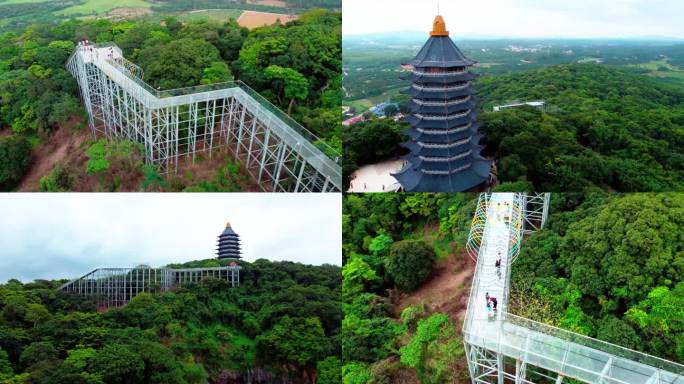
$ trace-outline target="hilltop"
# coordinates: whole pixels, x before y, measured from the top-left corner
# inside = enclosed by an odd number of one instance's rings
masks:
[[[45,191],[261,191],[245,166],[225,147],[211,156],[207,153],[179,158],[177,171],[164,174],[164,170],[144,162],[144,147],[125,140],[95,140],[89,128],[87,115],[79,99],[78,83],[65,68],[65,63],[75,49],[77,42],[85,39],[99,43],[113,42],[121,48],[125,57],[143,68],[145,81],[156,89],[170,89],[240,80],[247,84],[270,102],[304,125],[318,138],[317,145],[329,144],[339,152],[341,145],[338,116],[341,78],[339,67],[341,59],[341,14],[322,10],[311,10],[292,22],[247,30],[232,19],[223,22],[203,20],[183,21],[173,18],[157,21],[68,20],[53,26],[37,23],[16,33],[0,33],[0,155],[0,190]]]
[[[258,260],[252,263],[238,262],[242,267],[240,288],[232,288],[224,281],[210,279],[161,294],[140,293],[125,307],[98,313],[93,302],[83,298],[62,293],[55,289],[64,281],[38,281],[24,284],[14,279],[0,286],[0,382],[5,383],[209,383],[305,383],[336,384],[340,382],[340,325],[342,315],[340,297],[340,267],[329,265],[313,266],[296,263]],[[200,260],[169,267],[206,267],[224,265],[226,261]]]

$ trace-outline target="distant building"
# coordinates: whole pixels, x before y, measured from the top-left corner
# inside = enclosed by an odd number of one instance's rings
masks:
[[[365,119],[363,115],[359,115],[349,119],[342,122],[343,126],[349,126],[365,121]]]
[[[218,246],[217,251],[218,259],[241,259],[241,255],[240,242],[239,235],[234,231],[228,222],[223,232],[219,235],[218,242]]]
[[[385,102],[378,104],[370,108],[370,112],[374,114],[377,117],[384,117],[386,116],[385,111],[386,108],[390,106],[394,106],[397,110],[399,109],[398,104],[389,102]]]
[[[525,106],[530,106],[544,110],[545,110],[546,105],[545,101],[532,101],[528,102],[525,102],[508,104],[504,105],[494,106],[493,109],[494,112],[498,112],[504,109],[515,108]]]
[[[405,93],[411,95],[410,114],[405,120],[412,126],[405,132],[411,140],[403,145],[412,152],[403,158],[407,164],[399,171],[393,175],[407,192],[457,192],[476,189],[484,185],[489,181],[492,162],[481,156],[479,143],[481,136],[478,132],[477,116],[475,94],[471,82],[476,76],[467,69],[477,63],[466,57],[450,38],[442,16],[436,16],[430,37],[415,58],[406,64],[415,68],[403,78],[411,81],[412,85]]]

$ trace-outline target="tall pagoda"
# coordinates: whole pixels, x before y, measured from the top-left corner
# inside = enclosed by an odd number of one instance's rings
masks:
[[[402,158],[407,162],[400,171],[393,175],[406,192],[458,192],[482,188],[489,182],[491,162],[480,155],[482,147],[478,145],[481,138],[478,129],[475,92],[470,82],[477,76],[468,70],[477,62],[466,57],[450,38],[442,16],[437,16],[428,40],[414,59],[404,65],[411,67],[411,72],[402,79],[412,81],[411,87],[403,92],[413,97],[410,106],[411,114],[404,119],[412,126],[404,133],[411,139],[404,145],[411,153]]]
[[[218,242],[218,246],[217,251],[218,259],[241,259],[240,241],[239,236],[232,228],[229,222],[228,222],[223,232],[219,235]]]

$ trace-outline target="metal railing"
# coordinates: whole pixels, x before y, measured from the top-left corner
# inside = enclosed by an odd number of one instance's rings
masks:
[[[614,344],[577,333],[566,330],[509,313],[503,313],[504,320],[510,323],[534,332],[543,334],[566,341],[569,349],[571,343],[606,353],[610,355],[632,361],[677,374],[684,375],[684,365],[641,352],[630,349]]]

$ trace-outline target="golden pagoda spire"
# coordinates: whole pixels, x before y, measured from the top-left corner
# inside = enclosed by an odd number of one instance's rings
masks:
[[[432,36],[449,36],[449,32],[446,30],[446,26],[443,18],[441,15],[437,15],[433,23],[433,29],[430,34]]]
[[[227,222],[226,224],[226,228],[230,228],[231,227],[230,222]]]

